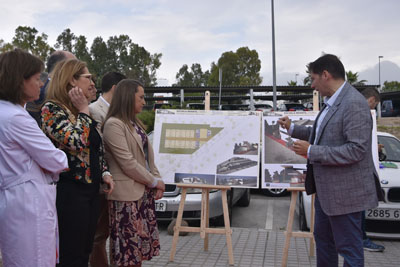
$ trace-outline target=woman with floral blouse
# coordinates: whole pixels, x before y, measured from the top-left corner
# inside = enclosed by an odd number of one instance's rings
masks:
[[[113,182],[104,160],[102,140],[96,129],[96,121],[90,117],[88,105],[93,98],[95,89],[93,85],[92,76],[89,72],[84,62],[74,59],[59,62],[53,71],[45,102],[41,111],[42,129],[57,147],[65,152],[68,158],[69,169],[60,174],[60,179],[57,185],[57,195],[56,204],[59,222],[60,244],[60,262],[58,266],[72,266],[77,267],[88,266],[88,260],[92,247],[97,222],[99,205],[99,187],[102,182],[108,185],[107,193],[111,193],[113,189]]]

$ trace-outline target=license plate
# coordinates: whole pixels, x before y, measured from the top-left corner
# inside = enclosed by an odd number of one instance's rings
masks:
[[[156,201],[155,204],[155,209],[156,211],[160,211],[162,212],[166,211],[167,202],[165,201]]]
[[[378,220],[400,220],[400,209],[390,209],[379,208],[375,209],[370,209],[366,211],[366,218]]]

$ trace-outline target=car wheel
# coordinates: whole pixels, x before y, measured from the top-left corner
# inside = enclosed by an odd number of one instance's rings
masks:
[[[299,218],[299,229],[302,231],[309,231],[307,224],[305,212],[303,200],[302,194],[300,191],[298,203],[299,203],[299,214],[298,212]]]
[[[265,195],[275,197],[279,197],[284,196],[288,194],[288,191],[286,189],[282,188],[269,188],[267,189],[263,189],[262,191]]]
[[[250,197],[251,199],[250,190],[248,187],[245,191],[245,192],[238,201],[237,204],[238,206],[243,207],[248,207],[250,203]]]
[[[232,224],[232,212],[233,214],[232,208],[233,192],[232,190],[228,190],[227,192],[227,196],[228,212],[229,216],[230,224]],[[215,226],[223,226],[225,225],[224,218],[224,214],[221,215],[214,218],[212,225]]]

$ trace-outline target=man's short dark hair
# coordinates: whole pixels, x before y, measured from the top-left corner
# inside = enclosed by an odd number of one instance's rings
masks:
[[[67,58],[64,52],[62,51],[54,51],[50,56],[47,61],[46,68],[47,66],[47,72],[50,73],[51,73],[57,63]]]
[[[325,54],[313,62],[309,63],[308,65],[308,69],[310,73],[314,73],[320,75],[321,75],[324,70],[325,70],[331,74],[334,79],[341,79],[345,80],[345,69],[342,63],[337,56],[330,54]]]
[[[371,98],[369,97],[374,97],[376,102],[380,103],[380,95],[378,91],[374,88],[370,87],[367,88],[360,92],[362,93],[361,94],[367,99]]]
[[[113,86],[118,84],[121,80],[126,79],[126,76],[118,72],[107,72],[103,77],[102,79],[101,86],[102,93],[106,93],[106,92],[110,91]]]

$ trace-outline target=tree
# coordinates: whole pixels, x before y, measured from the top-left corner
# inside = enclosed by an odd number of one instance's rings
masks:
[[[3,39],[0,39],[0,53],[3,53],[11,50],[15,48],[14,47],[11,43],[5,43]]]
[[[208,85],[213,85],[215,86],[219,84],[219,69],[222,69],[222,84],[230,86],[245,85],[257,85],[261,84],[262,80],[260,76],[261,62],[258,57],[258,54],[256,50],[251,50],[247,47],[241,47],[234,52],[230,51],[223,53],[219,59],[217,65],[212,61],[210,73],[208,81]]]
[[[363,85],[368,81],[364,80],[358,81],[358,72],[354,72],[354,74],[352,71],[348,71],[347,73],[346,71],[347,81],[348,82],[353,85]]]
[[[297,86],[297,81],[295,81],[291,80],[286,83],[290,86]]]
[[[73,34],[69,28],[66,28],[57,38],[57,42],[56,40],[55,48],[66,51],[73,52],[73,43],[76,39],[75,35]]]
[[[17,47],[27,51],[39,57],[44,61],[46,61],[51,52],[55,50],[48,45],[47,40],[48,36],[45,34],[38,35],[38,31],[33,27],[33,28],[26,26],[19,26],[15,31],[15,36],[13,37],[12,44],[13,47]],[[7,47],[10,48],[10,46]]]
[[[110,67],[107,44],[105,43],[101,37],[96,37],[93,41],[90,51],[91,56],[92,60],[92,63],[90,67],[90,71],[99,77],[106,73],[108,71],[112,71]]]
[[[91,47],[92,67],[96,75],[101,76],[108,71],[117,71],[125,74],[128,78],[132,78],[140,80],[147,86],[152,86],[156,85],[156,70],[161,66],[161,61],[160,61],[162,54],[150,54],[145,48],[133,43],[129,36],[123,35],[110,37],[106,44],[101,37],[95,38]]]
[[[199,63],[195,63],[191,65],[190,71],[188,65],[184,64],[176,75],[177,83],[172,86],[205,86],[208,79],[209,74],[209,70],[204,73],[203,72],[201,66]]]
[[[396,91],[400,91],[400,82],[396,81],[390,81],[392,82],[386,81],[385,80],[382,90],[383,92]]]
[[[79,35],[81,36],[79,36],[75,38],[75,42],[73,46],[73,54],[78,58],[83,61],[85,61],[88,65],[90,70],[91,68],[92,70],[92,59],[87,47],[87,41],[85,36]]]
[[[310,72],[308,68],[308,65],[306,71],[307,76],[303,79],[303,85],[306,86],[311,86],[311,77]]]

